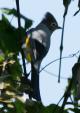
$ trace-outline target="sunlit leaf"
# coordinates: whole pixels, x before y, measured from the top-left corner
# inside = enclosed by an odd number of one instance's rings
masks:
[[[0,63],[2,63],[3,62],[5,58],[4,54],[0,54]]]

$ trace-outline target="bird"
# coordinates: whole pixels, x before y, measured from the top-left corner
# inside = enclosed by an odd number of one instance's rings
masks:
[[[25,40],[26,40],[25,43],[25,50],[28,46],[28,48],[25,53],[25,57],[27,54],[29,58],[27,59],[30,60],[31,64],[31,86],[33,90],[32,94],[30,94],[30,97],[36,99],[37,101],[41,101],[40,88],[40,84],[39,77],[40,67],[43,60],[47,54],[49,50],[50,46],[51,38],[52,33],[56,30],[58,29],[62,29],[59,25],[58,27],[58,23],[54,16],[49,12],[46,12],[43,18],[38,25],[34,28],[32,28],[28,31],[27,32],[27,36]],[[27,52],[30,52],[28,55]]]

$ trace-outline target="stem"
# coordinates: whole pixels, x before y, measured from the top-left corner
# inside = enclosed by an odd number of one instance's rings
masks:
[[[19,32],[20,44],[20,51],[22,56],[23,68],[24,74],[27,78],[28,76],[28,75],[26,71],[26,68],[25,57],[23,49],[21,48],[22,44],[22,40],[21,27],[20,17],[20,13],[19,0],[16,0],[16,4],[18,17],[18,24]]]
[[[62,56],[63,46],[63,42],[64,30],[65,21],[65,17],[64,15],[63,26],[61,39],[60,52],[60,58],[59,67],[59,71],[58,82],[60,82],[60,78],[61,70],[61,62]]]

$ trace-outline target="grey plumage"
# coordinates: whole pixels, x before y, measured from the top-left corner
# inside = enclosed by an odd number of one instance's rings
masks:
[[[33,45],[32,43],[32,48],[34,59],[33,61],[32,59],[31,66],[31,83],[33,90],[33,94],[32,92],[31,97],[35,98],[36,100],[41,101],[40,91],[39,86],[39,71],[41,63],[43,59],[46,55],[48,52],[50,47],[50,43],[51,39],[50,38],[54,30],[55,31],[57,29],[61,28],[59,27],[57,22],[53,15],[51,13],[47,12],[41,22],[34,28],[29,31],[28,35],[30,35],[31,39],[34,44]],[[33,46],[34,45],[34,48]]]

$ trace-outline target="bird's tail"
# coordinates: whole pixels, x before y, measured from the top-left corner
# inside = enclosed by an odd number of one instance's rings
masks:
[[[39,65],[37,64],[32,63],[31,66],[31,72],[32,70],[31,75],[31,84],[33,91],[31,95],[32,95],[32,97],[38,101],[41,101],[40,91],[39,86]]]

